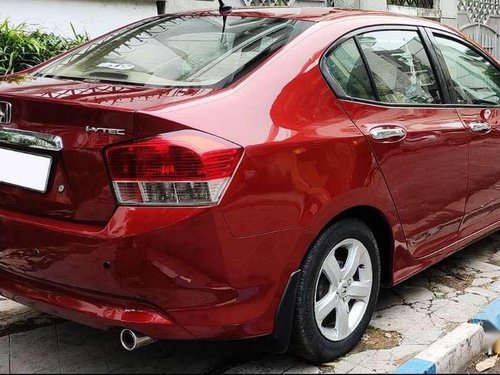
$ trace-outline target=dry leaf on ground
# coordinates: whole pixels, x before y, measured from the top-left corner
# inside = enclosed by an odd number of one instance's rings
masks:
[[[498,359],[498,355],[495,355],[495,356],[488,358],[485,360],[481,362],[476,365],[476,370],[479,372],[483,372],[494,367],[495,366]]]

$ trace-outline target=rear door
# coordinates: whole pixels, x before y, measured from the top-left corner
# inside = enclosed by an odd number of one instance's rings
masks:
[[[431,31],[433,39],[446,74],[452,101],[457,107],[457,111],[468,132],[470,153],[469,180],[466,209],[466,214],[462,227],[462,236],[467,236],[495,223],[500,221],[500,70],[498,64],[479,50],[465,41],[448,34],[435,31]]]
[[[455,109],[443,105],[450,99],[439,83],[443,76],[442,70],[433,69],[435,57],[426,46],[427,35],[418,28],[389,26],[356,32],[336,44],[323,60],[325,74],[351,118],[369,140],[383,172],[397,208],[410,250],[414,257],[422,257],[434,252],[457,239],[459,229],[464,213],[467,184],[468,150],[466,130]]]

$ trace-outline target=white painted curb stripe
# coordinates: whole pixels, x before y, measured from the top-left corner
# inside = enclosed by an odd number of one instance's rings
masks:
[[[416,357],[434,363],[436,367],[436,373],[458,373],[466,367],[471,360],[481,354],[485,346],[485,336],[483,328],[479,325],[464,323],[453,331],[426,349]]]
[[[429,374],[452,373],[458,373],[463,370],[468,363],[480,354],[486,349],[486,344],[485,322],[489,323],[489,328],[493,327],[497,328],[500,315],[500,299],[497,299],[470,321],[473,323],[464,323],[453,331],[437,341],[415,357],[404,364],[395,371],[396,374]]]
[[[471,360],[477,356],[484,350],[485,334],[482,326],[468,323],[464,323],[453,331],[431,345],[415,357],[396,370],[396,374],[423,374],[459,373]],[[423,366],[424,362],[428,366]]]

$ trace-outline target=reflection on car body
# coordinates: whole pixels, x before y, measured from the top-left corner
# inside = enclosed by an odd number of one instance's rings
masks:
[[[431,21],[379,13],[322,8],[274,8],[197,12],[150,18],[111,33],[32,69],[0,79],[0,103],[7,103],[12,115],[0,140],[0,250],[0,294],[37,309],[101,329],[122,328],[122,342],[128,350],[163,339],[183,340],[267,338],[276,352],[290,350],[309,361],[322,364],[347,352],[359,341],[373,314],[381,285],[394,286],[500,227],[500,162],[500,69],[496,60],[451,29]],[[46,162],[46,169],[36,175],[47,189],[32,190],[34,172],[29,166],[15,170],[7,159]],[[59,142],[60,148],[33,149],[19,133]]]

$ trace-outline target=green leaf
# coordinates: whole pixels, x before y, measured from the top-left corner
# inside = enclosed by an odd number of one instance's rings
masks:
[[[24,23],[17,25],[13,25],[7,20],[0,20],[0,75],[8,74],[25,69],[28,67],[36,65],[63,52],[68,49],[85,42],[89,39],[87,34],[78,34],[72,24],[73,38],[64,38],[55,34],[46,32],[41,29],[30,26]]]

